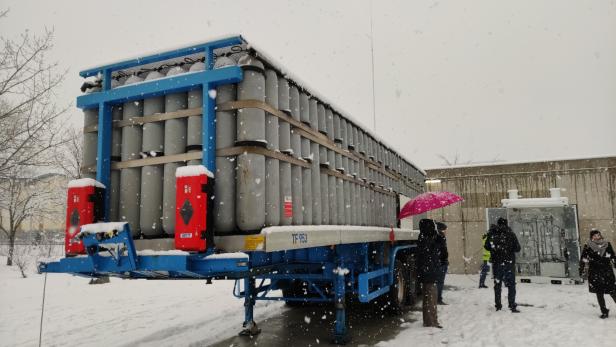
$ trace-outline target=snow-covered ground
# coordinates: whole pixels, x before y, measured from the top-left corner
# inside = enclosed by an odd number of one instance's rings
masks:
[[[207,345],[227,340],[239,331],[243,318],[243,302],[231,295],[233,281],[216,281],[210,286],[201,281],[159,281],[111,279],[110,284],[88,285],[88,279],[52,273],[48,277],[43,328],[43,346],[50,346],[122,346],[170,346]],[[396,334],[377,340],[377,346],[580,346],[616,346],[616,305],[606,297],[613,314],[608,320],[601,320],[594,296],[588,293],[587,286],[518,284],[518,300],[522,314],[513,314],[507,311],[495,312],[493,308],[493,293],[491,289],[476,290],[477,276],[448,275],[445,296],[448,306],[439,306],[439,318],[445,329],[422,328],[421,311],[413,310],[402,316]],[[31,266],[28,278],[22,279],[17,268],[5,266],[6,258],[0,256],[0,346],[31,346],[38,345],[42,293],[44,276],[36,274]],[[257,302],[256,318],[259,323],[288,311],[283,304],[276,302]],[[350,345],[366,345],[355,329],[350,329],[354,339]],[[370,324],[392,324],[392,319],[371,319]],[[261,324],[263,330],[285,329],[285,327]],[[259,338],[246,344],[259,345]],[[280,346],[288,346],[290,341],[280,341]],[[303,341],[297,340],[292,345],[304,345]],[[309,320],[297,324],[309,325]],[[320,344],[328,343],[321,339]]]
[[[377,346],[409,346],[411,342],[417,346],[576,346],[616,346],[616,305],[607,295],[606,302],[612,309],[612,316],[605,320],[598,318],[600,314],[595,295],[589,293],[587,285],[517,284],[517,301],[520,305],[521,313],[513,314],[507,310],[496,312],[493,305],[493,293],[491,282],[490,289],[476,289],[478,276],[448,275],[445,283],[453,287],[442,295],[449,306],[439,306],[439,320],[445,329],[427,328],[422,327],[420,312],[417,312],[417,322],[402,324],[407,327],[392,340],[380,342]],[[503,288],[503,302],[506,307],[506,289]]]

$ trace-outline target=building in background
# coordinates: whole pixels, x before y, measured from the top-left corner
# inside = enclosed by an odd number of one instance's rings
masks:
[[[12,192],[2,191],[3,199],[19,199],[24,200],[27,196],[34,201],[29,202],[28,207],[11,207],[5,202],[0,209],[2,216],[0,220],[5,228],[8,228],[9,210],[14,209],[16,214],[25,214],[26,216],[15,234],[17,242],[28,242],[42,240],[62,239],[65,226],[66,190],[68,179],[65,175],[54,173],[46,173],[34,177],[18,178],[13,179],[22,185],[22,189]],[[7,236],[4,232],[0,232],[0,240],[6,240]],[[5,189],[4,185],[0,189]]]
[[[437,191],[444,190],[456,193],[464,197],[465,201],[442,209],[430,212],[428,217],[444,221],[448,226],[448,242],[450,266],[450,272],[472,274],[478,272],[481,261],[482,244],[481,237],[486,231],[486,208],[501,207],[501,200],[507,198],[507,190],[516,189],[521,198],[544,198],[550,196],[549,188],[561,188],[561,195],[568,198],[570,203],[577,205],[578,220],[581,242],[585,242],[591,229],[598,228],[608,240],[616,241],[616,156],[609,157],[507,164],[439,168],[426,170],[429,178],[426,184],[427,191]]]

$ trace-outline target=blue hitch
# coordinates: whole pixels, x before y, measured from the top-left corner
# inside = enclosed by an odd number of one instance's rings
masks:
[[[82,231],[79,235],[83,242],[94,272],[98,271],[104,268],[108,268],[107,264],[113,262],[115,271],[126,272],[135,271],[137,268],[137,254],[128,223],[123,223],[121,229],[118,228],[118,223],[99,223],[96,228],[103,229],[108,225],[109,230],[104,230],[97,232]]]

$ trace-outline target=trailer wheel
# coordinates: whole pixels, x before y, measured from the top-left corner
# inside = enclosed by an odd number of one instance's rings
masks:
[[[311,297],[311,295],[308,291],[308,285],[306,282],[293,280],[290,283],[288,288],[283,288],[282,291],[284,297],[291,298],[300,298],[307,299]],[[285,300],[286,306],[291,307],[301,307],[306,306],[311,302],[302,300]]]
[[[404,270],[405,268],[403,262],[398,259],[396,259],[394,267],[394,274],[393,283],[390,288],[389,297],[388,295],[389,306],[390,310],[395,313],[399,313],[403,310],[407,300],[407,277]]]

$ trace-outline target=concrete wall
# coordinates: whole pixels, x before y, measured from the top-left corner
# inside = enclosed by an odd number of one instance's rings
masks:
[[[440,183],[427,184],[427,191],[448,191],[456,193],[464,197],[464,202],[442,209],[430,212],[428,217],[443,221],[448,224],[448,242],[450,261],[449,271],[453,273],[477,273],[481,260],[481,236],[486,230],[486,207],[501,207],[500,200],[506,198],[507,189],[518,189],[522,198],[549,197],[549,188],[562,188],[562,196],[569,198],[570,203],[577,204],[580,235],[583,243],[587,239],[589,230],[597,227],[608,240],[616,241],[616,157],[599,158],[496,165],[459,167],[426,170],[430,179],[441,179]]]

